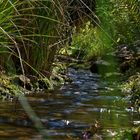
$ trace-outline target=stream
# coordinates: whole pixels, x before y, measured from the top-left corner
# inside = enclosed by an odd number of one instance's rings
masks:
[[[91,73],[89,70],[77,70],[69,68],[68,76],[72,79],[72,82],[66,82],[60,89],[56,89],[48,93],[35,93],[27,96],[27,99],[32,108],[40,119],[45,129],[44,130],[48,137],[44,138],[34,127],[33,122],[29,118],[22,107],[19,102],[1,101],[0,104],[0,140],[42,140],[46,139],[53,140],[69,140],[68,137],[70,137],[82,139],[82,132],[88,128],[97,121],[101,125],[96,135],[102,139],[113,140],[114,137],[120,132],[126,129],[131,129],[134,125],[135,122],[139,122],[140,118],[139,114],[132,108],[129,108],[127,102],[125,102],[126,98],[124,94],[117,88],[117,83],[103,80],[100,75]],[[117,139],[121,140],[121,137]]]

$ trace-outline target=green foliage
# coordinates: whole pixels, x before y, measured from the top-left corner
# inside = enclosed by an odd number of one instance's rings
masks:
[[[140,128],[140,127],[132,127],[131,129],[127,129],[122,131],[118,133],[117,137],[121,138],[122,139],[126,139],[130,140],[137,139],[139,138]],[[117,139],[117,138],[116,137],[116,139]]]
[[[4,74],[1,73],[0,80],[0,84],[1,82],[0,87],[0,99],[6,100],[4,99],[8,100],[6,99],[11,100],[13,99],[13,96],[16,96],[18,92],[22,90],[23,89],[18,87],[12,83],[12,79],[14,79],[14,77],[8,76]]]
[[[125,83],[121,85],[121,88],[123,92],[128,93],[131,95],[131,100],[133,103],[138,109],[138,112],[140,108],[139,104],[140,106],[140,73],[138,73],[134,75],[129,77],[128,81]]]
[[[127,1],[119,0],[100,0],[96,1],[96,14],[98,21],[94,21],[95,25],[96,26],[91,26],[91,22],[87,22],[84,28],[80,29],[80,33],[74,33],[73,38],[73,40],[71,48],[72,52],[69,53],[71,53],[75,56],[82,58],[88,58],[96,56],[99,56],[107,52],[108,52],[109,47],[111,50],[113,46],[116,46],[120,44],[129,44],[139,39],[140,29],[139,20],[140,22],[140,17],[139,10],[140,2],[136,0]]]
[[[128,44],[134,42],[134,41],[139,39],[140,29],[139,20],[140,22],[140,15],[139,10],[140,2],[137,0],[120,0],[110,0],[109,2],[108,0],[108,5],[109,19],[111,19],[106,22],[110,27],[111,24],[113,31],[112,29],[113,36],[112,36],[114,40],[120,44],[124,43]]]
[[[100,0],[98,1],[97,2],[97,15],[100,21],[100,28],[109,36],[112,41],[113,45],[115,46],[119,44],[129,44],[139,39],[140,29],[139,20],[140,22],[140,17],[139,10],[140,2],[137,0],[129,0],[131,1],[125,0],[108,0]]]
[[[107,52],[112,49],[112,44],[116,42],[115,41],[112,36],[113,36],[113,23],[112,25],[110,14],[110,10],[108,9],[110,6],[108,2],[104,1],[97,1],[96,4],[96,13],[98,21],[94,20],[95,25],[91,24],[94,22],[88,21],[83,28],[81,28],[79,33],[74,32],[72,45],[71,46],[71,52],[70,53],[79,58],[89,59],[98,57],[103,55]]]
[[[102,32],[100,28],[96,27],[93,27],[93,26],[90,21],[88,21],[83,28],[80,29],[79,33],[74,33],[73,37],[73,41],[70,48],[69,53],[78,58],[89,59],[93,57],[98,57],[104,54],[109,48],[110,47],[108,43],[108,37]]]

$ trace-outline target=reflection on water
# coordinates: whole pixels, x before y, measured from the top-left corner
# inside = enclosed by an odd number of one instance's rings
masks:
[[[99,132],[103,139],[107,138],[111,138],[117,133],[116,130],[121,131],[126,128],[131,128],[134,121],[138,121],[139,117],[137,113],[126,110],[125,103],[119,90],[109,87],[109,84],[100,80],[100,76],[96,74],[92,74],[88,71],[84,70],[79,70],[69,69],[68,76],[74,80],[70,83],[65,83],[61,88],[56,90],[51,93],[36,93],[32,95],[29,95],[28,100],[34,110],[40,119],[42,123],[46,130],[44,130],[48,137],[44,139],[36,130],[33,123],[25,112],[19,103],[16,104],[16,111],[14,102],[0,102],[0,138],[7,140],[13,140],[17,139],[22,140],[40,140],[45,139],[62,140],[66,140],[67,136],[80,137],[82,133],[82,131],[89,127],[96,119],[101,125],[101,129]]]

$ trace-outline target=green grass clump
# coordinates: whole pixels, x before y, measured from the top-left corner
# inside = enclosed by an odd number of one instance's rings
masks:
[[[19,1],[17,0],[13,1],[7,0],[2,2],[1,1],[0,20],[1,25],[0,28],[0,54],[1,52],[0,61],[0,65],[5,68],[9,72],[15,73],[32,74],[36,74],[36,72],[46,75],[51,72],[52,68],[51,67],[56,54],[59,49],[60,45],[63,41],[62,40],[62,34],[64,29],[67,25],[64,15],[64,10],[63,6],[62,1],[56,1],[58,0],[53,1],[45,0],[47,1],[42,0],[34,1]]]

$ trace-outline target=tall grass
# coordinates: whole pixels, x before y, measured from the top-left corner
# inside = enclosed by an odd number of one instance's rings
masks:
[[[84,23],[86,18],[92,19],[95,15],[93,11],[95,8],[95,1],[77,0],[78,1],[68,0],[30,0],[26,1],[12,0],[6,0],[1,2],[0,18],[1,28],[0,36],[1,50],[0,49],[1,56],[0,65],[6,69],[9,72],[28,74],[35,74],[36,72],[40,73],[44,75],[50,75],[52,70],[52,65],[56,55],[59,51],[59,50],[63,45],[68,40],[71,28],[70,26],[80,26]]]
[[[67,21],[65,18],[64,11],[65,9],[63,5],[63,0],[61,1],[54,0],[54,1],[47,0],[43,0],[33,1],[34,0],[26,1],[22,1],[16,0],[14,1],[8,0],[1,2],[0,19],[0,42],[1,46],[0,51],[1,55],[0,64],[2,66],[9,71],[20,73],[31,74],[35,74],[36,71],[40,72],[47,75],[51,72],[51,66],[55,57],[54,57],[63,42],[62,38],[64,30],[67,26]]]

